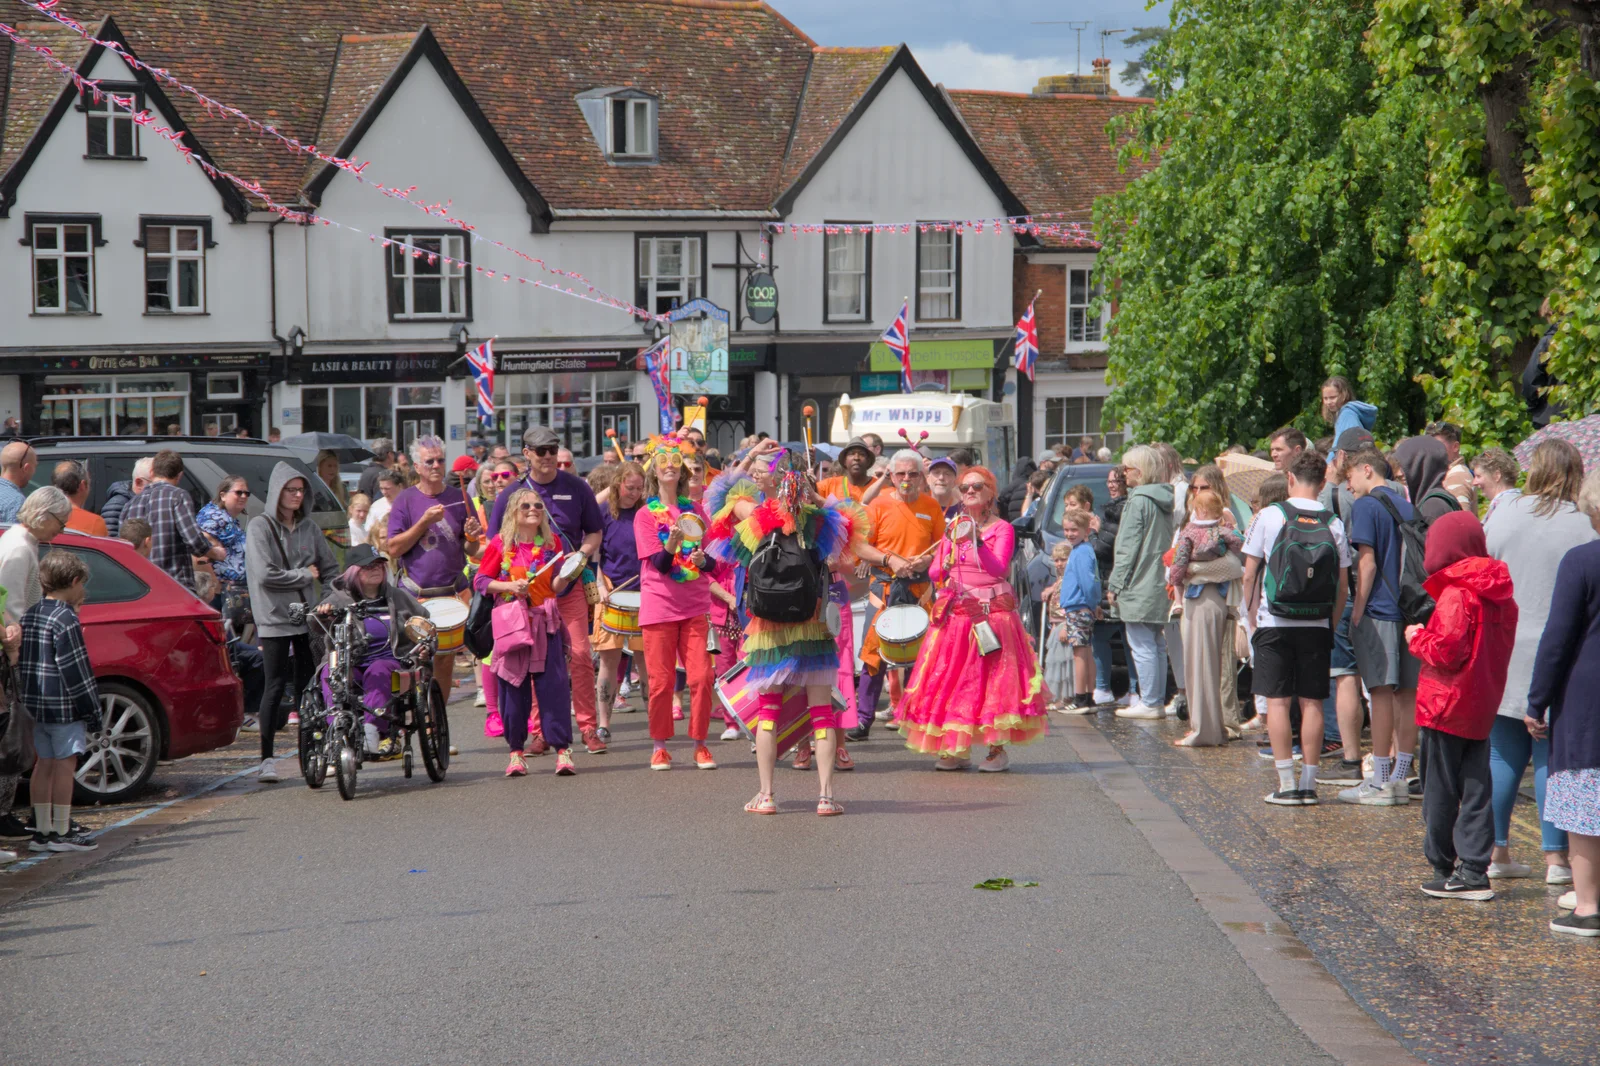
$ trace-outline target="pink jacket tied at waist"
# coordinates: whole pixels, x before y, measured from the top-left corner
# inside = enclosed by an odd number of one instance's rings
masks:
[[[494,675],[514,685],[519,684],[531,676],[543,673],[550,637],[561,624],[556,598],[552,597],[531,609],[523,600],[513,599],[495,606],[492,612],[493,646],[490,667]]]

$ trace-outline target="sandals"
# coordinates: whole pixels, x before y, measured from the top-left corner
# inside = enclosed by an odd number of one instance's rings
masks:
[[[844,808],[830,796],[820,796],[818,802],[816,812],[819,817],[826,817],[844,814]]]
[[[744,805],[744,810],[748,813],[760,815],[774,815],[778,812],[774,797],[769,793],[758,792],[755,797]]]
[[[1174,747],[1194,747],[1201,746],[1197,743],[1198,733],[1189,733],[1184,736],[1171,742]]]
[[[803,771],[812,769],[813,748],[808,744],[797,748],[792,765],[793,769]]]
[[[835,761],[835,767],[836,771],[846,772],[855,770],[855,764],[853,759],[847,750],[842,745],[836,750]]]

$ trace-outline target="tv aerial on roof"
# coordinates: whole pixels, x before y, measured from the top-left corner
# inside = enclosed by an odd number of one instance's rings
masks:
[[[1075,32],[1077,43],[1077,56],[1075,72],[1081,75],[1081,36],[1083,31],[1092,25],[1092,20],[1052,20],[1050,21],[1036,21],[1029,23],[1035,25],[1066,25]]]

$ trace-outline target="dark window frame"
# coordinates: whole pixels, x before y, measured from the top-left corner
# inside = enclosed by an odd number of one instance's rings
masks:
[[[388,246],[381,246],[385,298],[388,320],[392,323],[431,322],[473,322],[473,303],[472,280],[474,273],[471,256],[472,246],[471,233],[465,230],[448,228],[422,229],[392,227],[384,229],[384,237],[392,243]],[[463,238],[461,261],[466,264],[463,268],[463,309],[461,314],[406,314],[402,299],[400,308],[396,307],[391,266],[394,242],[418,238],[445,237],[458,236]],[[442,285],[441,298],[445,296]]]
[[[24,213],[23,237],[18,240],[19,245],[31,249],[29,278],[30,294],[29,307],[31,315],[48,317],[91,316],[98,314],[98,266],[96,249],[108,244],[103,235],[103,220],[100,214],[50,213]],[[88,256],[90,268],[90,308],[86,311],[71,311],[64,306],[61,310],[40,311],[38,305],[38,252],[35,247],[34,234],[36,226],[87,226],[90,232]],[[63,262],[66,256],[64,247],[57,249]],[[65,275],[57,283],[65,286]]]
[[[132,138],[132,155],[122,155],[113,151],[95,152],[90,147],[90,127],[98,115],[120,114],[121,110],[104,98],[111,95],[132,96],[134,115],[146,109],[145,87],[136,82],[100,82],[99,87],[104,107],[95,107],[92,90],[81,91],[75,109],[85,115],[85,159],[125,162],[138,162],[147,160],[141,153],[140,126],[129,118]],[[116,119],[106,117],[106,141],[108,148],[115,148],[113,130]]]
[[[960,322],[962,318],[963,264],[962,258],[963,234],[955,230],[954,226],[946,223],[929,221],[919,223],[914,235],[915,285],[915,299],[917,307],[915,318],[916,322]],[[953,254],[952,267],[954,283],[953,288],[953,318],[926,318],[921,315],[922,279],[921,260],[921,225],[932,227],[941,224],[946,226],[945,232],[951,237],[953,244]]]
[[[873,234],[870,229],[871,222],[843,221],[825,221],[822,225],[842,228],[848,226],[863,230],[848,236],[861,236],[864,240],[864,260],[863,313],[860,318],[834,318],[830,316],[828,299],[829,287],[828,236],[846,236],[846,234],[824,234],[822,253],[822,284],[821,288],[822,308],[822,323],[827,324],[864,324],[872,322],[873,260]]]
[[[197,317],[209,314],[209,250],[217,245],[213,237],[213,222],[210,216],[162,216],[140,215],[138,235],[133,244],[144,251],[145,273],[145,315],[164,317]],[[150,254],[147,244],[147,233],[151,227],[158,228],[180,227],[200,230],[202,246],[200,250],[201,274],[201,302],[198,310],[183,310],[172,308],[166,310],[152,309],[149,303],[149,284]],[[174,279],[169,276],[169,286]],[[173,251],[173,261],[177,258]]]

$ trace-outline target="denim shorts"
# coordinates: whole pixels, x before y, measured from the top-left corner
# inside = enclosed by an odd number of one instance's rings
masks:
[[[73,758],[87,751],[87,728],[85,722],[79,721],[65,724],[35,722],[34,727],[34,744],[38,759],[62,759]]]
[[[1333,646],[1330,659],[1330,677],[1358,675],[1359,671],[1350,632],[1353,604],[1347,603],[1343,616],[1335,628]]]

